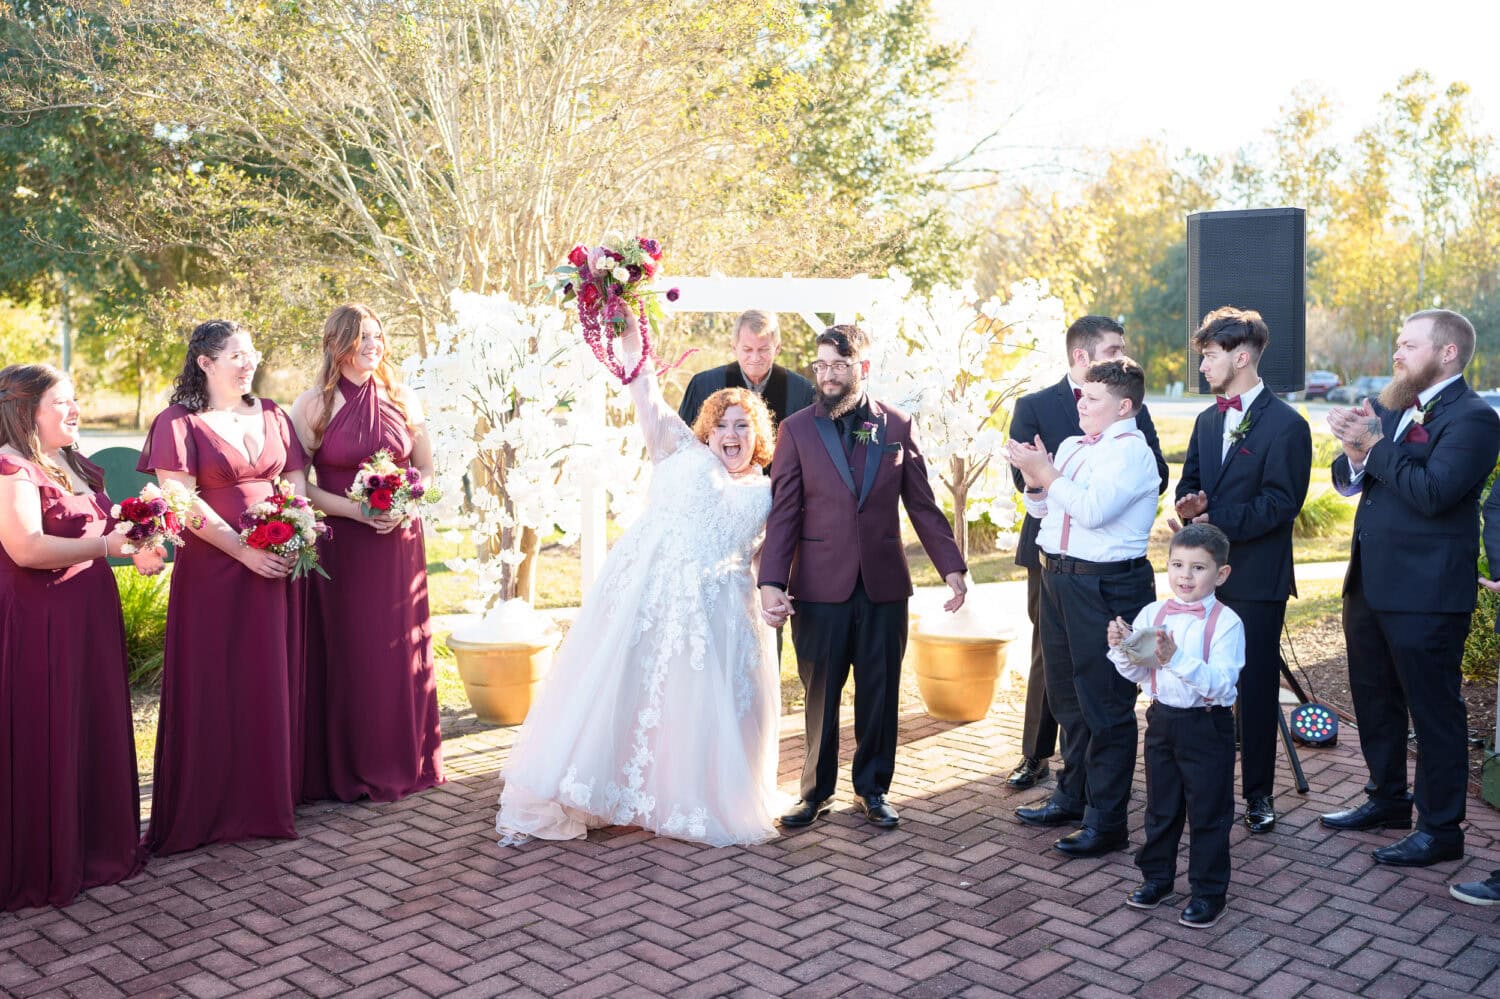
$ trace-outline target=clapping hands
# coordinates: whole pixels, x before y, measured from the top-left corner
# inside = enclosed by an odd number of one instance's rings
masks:
[[[1209,516],[1207,512],[1208,499],[1204,491],[1200,490],[1195,493],[1189,493],[1178,499],[1175,504],[1176,518],[1168,518],[1167,522],[1170,529],[1175,532],[1187,523],[1209,523]]]
[[[1036,435],[1032,443],[1025,443],[1015,440],[1008,441],[1004,447],[1005,459],[1021,473],[1023,480],[1028,488],[1044,488],[1054,480],[1057,474],[1052,464],[1053,456],[1047,451],[1040,435]]]
[[[1351,462],[1362,464],[1367,456],[1369,451],[1383,436],[1380,419],[1368,398],[1357,407],[1351,408],[1334,408],[1328,413],[1327,422],[1331,431],[1343,446],[1345,454]]]

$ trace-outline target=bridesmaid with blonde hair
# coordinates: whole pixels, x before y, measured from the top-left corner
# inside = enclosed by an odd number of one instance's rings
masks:
[[[433,456],[419,401],[391,370],[383,325],[371,309],[356,303],[337,307],[324,323],[319,381],[293,403],[292,419],[315,472],[308,493],[315,505],[337,521],[322,559],[331,579],[314,579],[309,634],[304,798],[393,801],[443,782],[440,727],[429,615],[424,534],[420,518],[405,522],[389,513],[365,513],[362,504],[346,496],[362,463],[386,450],[400,469],[416,468],[425,483],[433,479]]]
[[[117,587],[105,556],[121,557],[126,537],[113,531],[101,470],[78,454],[79,412],[71,384],[62,372],[47,365],[13,365],[0,370],[0,912],[33,906],[69,904],[83,889],[120,881],[140,871],[145,856],[139,845],[139,803],[123,621]],[[151,575],[163,568],[159,550],[132,555],[138,570]]]

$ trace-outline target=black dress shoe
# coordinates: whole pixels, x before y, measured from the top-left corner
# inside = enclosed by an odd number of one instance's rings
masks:
[[[1462,859],[1464,851],[1462,840],[1452,841],[1440,841],[1429,833],[1417,829],[1393,844],[1374,850],[1373,855],[1376,862],[1393,866],[1424,867],[1443,862]]]
[[[1040,805],[1018,807],[1015,812],[1016,816],[1020,821],[1029,825],[1046,827],[1078,823],[1084,818],[1082,812],[1075,812],[1049,801]]]
[[[1147,881],[1128,895],[1126,899],[1126,904],[1137,909],[1153,909],[1173,895],[1172,885],[1158,882]]]
[[[899,823],[899,817],[895,809],[886,802],[884,796],[879,794],[866,796],[855,795],[855,802],[859,811],[863,813],[871,824],[881,828],[893,828]]]
[[[811,825],[820,817],[828,813],[831,808],[830,799],[813,802],[802,799],[789,811],[779,818],[779,824],[786,828],[798,828]]]
[[[1248,800],[1244,817],[1244,824],[1249,831],[1254,834],[1266,833],[1274,829],[1276,821],[1273,798],[1269,796],[1258,796]]]
[[[1202,929],[1214,926],[1220,919],[1227,907],[1226,900],[1222,898],[1212,899],[1194,897],[1182,913],[1178,923],[1185,926]]]
[[[1319,820],[1324,827],[1339,830],[1411,829],[1410,805],[1395,805],[1378,803],[1371,800],[1355,808],[1322,815]]]
[[[1006,780],[1008,786],[1018,789],[1030,788],[1047,776],[1050,772],[1050,765],[1044,760],[1032,757],[1023,757]]]
[[[1073,857],[1089,857],[1098,856],[1124,848],[1128,845],[1128,833],[1124,829],[1111,833],[1105,833],[1088,826],[1084,826],[1057,841],[1054,845],[1057,850]]]

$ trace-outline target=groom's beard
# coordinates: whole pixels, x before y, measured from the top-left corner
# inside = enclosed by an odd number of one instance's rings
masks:
[[[1385,408],[1394,412],[1400,412],[1413,406],[1417,403],[1420,393],[1436,383],[1442,375],[1442,366],[1435,358],[1425,368],[1418,370],[1408,369],[1404,372],[1395,373],[1392,380],[1378,396],[1379,403]]]
[[[831,419],[837,419],[853,410],[858,403],[862,393],[861,385],[859,381],[854,381],[834,393],[830,393],[818,390],[818,400]]]

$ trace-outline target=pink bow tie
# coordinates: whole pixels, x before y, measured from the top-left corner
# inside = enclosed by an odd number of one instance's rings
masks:
[[[1081,438],[1081,445],[1086,446],[1090,446],[1098,443],[1102,437],[1102,433],[1097,433],[1095,434],[1087,435]]]
[[[1188,603],[1180,602],[1174,599],[1169,599],[1165,605],[1164,610],[1166,615],[1183,614],[1190,615],[1202,620],[1206,617],[1205,607],[1200,603]]]

